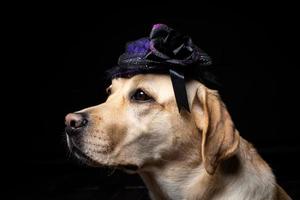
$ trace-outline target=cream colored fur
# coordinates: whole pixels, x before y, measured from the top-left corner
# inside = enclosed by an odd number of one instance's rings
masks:
[[[79,138],[68,138],[68,141],[80,149],[90,160],[77,156],[88,163],[111,166],[138,165],[137,173],[141,176],[149,190],[151,198],[157,200],[172,199],[187,200],[280,200],[290,199],[278,185],[270,168],[258,154],[251,144],[239,136],[239,132],[235,128],[228,112],[217,92],[209,89],[197,81],[190,81],[186,85],[191,113],[183,111],[179,113],[177,107],[170,78],[166,75],[137,75],[128,79],[122,78],[114,79],[110,87],[111,93],[106,102],[97,106],[85,109],[79,112],[85,112],[89,117],[89,125]],[[130,97],[139,87],[149,95],[153,97],[155,101],[145,102],[134,102]]]

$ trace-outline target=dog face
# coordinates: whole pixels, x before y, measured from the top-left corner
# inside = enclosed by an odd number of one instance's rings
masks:
[[[192,112],[178,111],[170,77],[166,75],[158,75],[148,74],[146,75],[137,75],[130,78],[121,78],[113,79],[112,84],[108,89],[109,95],[106,102],[97,106],[88,108],[66,116],[66,128],[68,145],[75,156],[87,163],[92,165],[123,166],[135,166],[140,169],[153,165],[158,165],[162,160],[183,159],[193,149],[193,155],[200,163],[203,159],[208,162],[207,166],[214,164],[212,160],[219,160],[214,158],[212,159],[204,158],[207,151],[202,148],[210,149],[206,142],[207,134],[213,127],[208,127],[209,115],[210,110],[206,98],[206,88],[200,83],[196,81],[191,81],[186,85],[189,102]],[[213,134],[209,134],[210,140],[214,140]],[[217,148],[223,148],[224,145],[219,144]],[[218,112],[222,112],[222,106],[218,106],[220,107]],[[217,138],[214,145],[220,142]],[[231,138],[226,136],[229,142]],[[217,113],[218,116],[222,113]]]

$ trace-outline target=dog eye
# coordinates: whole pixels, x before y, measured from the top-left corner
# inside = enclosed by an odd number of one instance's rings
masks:
[[[146,94],[143,90],[139,89],[138,90],[137,89],[133,95],[132,95],[131,99],[137,101],[148,101],[153,100],[153,98]]]
[[[107,95],[109,96],[111,93],[111,87],[108,87],[106,90]]]

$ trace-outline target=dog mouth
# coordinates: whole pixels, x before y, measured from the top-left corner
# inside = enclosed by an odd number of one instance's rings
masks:
[[[70,151],[77,159],[93,167],[98,167],[99,165],[99,163],[94,160],[87,155],[79,148],[74,143],[71,138],[70,139],[68,135],[67,138],[67,144]]]
[[[125,165],[117,165],[117,169],[118,168],[122,170],[124,170],[129,173],[134,173],[138,171],[139,169],[140,168],[136,165],[131,164],[127,164]]]
[[[103,166],[110,167],[115,167],[119,169],[123,170],[129,173],[134,173],[140,168],[136,165],[130,164],[125,164],[115,165],[109,166],[100,164],[88,156],[84,153],[78,148],[74,145],[73,145],[71,149],[71,151],[77,158],[90,166],[95,167],[105,167]]]
[[[110,166],[101,164],[94,160],[84,153],[81,149],[76,146],[72,140],[72,139],[67,136],[67,144],[71,153],[78,159],[88,165],[94,167],[115,167],[119,169],[123,170],[129,173],[135,173],[140,168],[136,165],[132,164],[122,164],[112,165]]]
[[[85,162],[87,164],[91,166],[99,166],[99,164],[91,158],[84,153],[78,148],[74,145],[73,145],[71,149],[71,151],[75,156],[76,157],[80,160]]]

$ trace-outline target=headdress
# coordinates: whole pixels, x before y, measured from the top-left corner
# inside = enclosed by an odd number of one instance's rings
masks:
[[[212,63],[211,59],[206,53],[193,43],[191,38],[187,35],[178,32],[164,24],[157,24],[153,26],[149,36],[127,43],[125,52],[119,57],[118,66],[115,67],[109,70],[109,74],[111,78],[124,77],[130,77],[137,74],[154,73],[159,73],[170,74],[177,104],[179,111],[183,108],[190,112],[185,85],[185,78],[199,79],[199,77],[203,77],[203,74]]]

